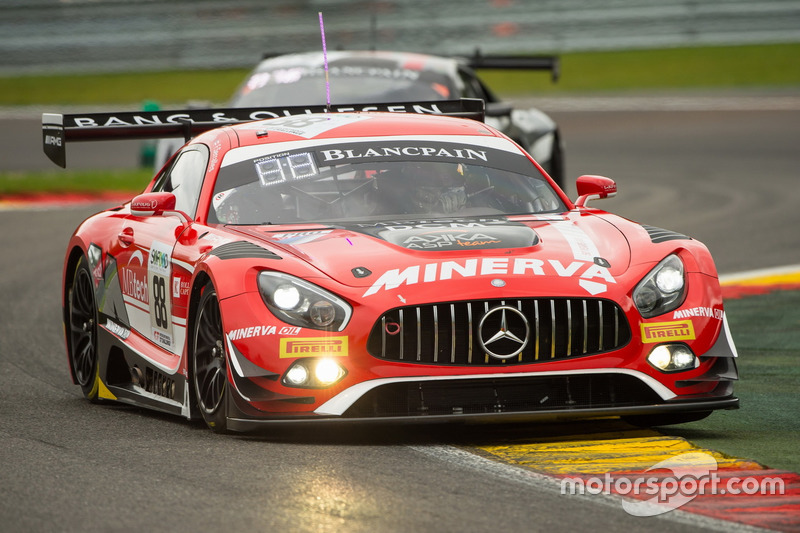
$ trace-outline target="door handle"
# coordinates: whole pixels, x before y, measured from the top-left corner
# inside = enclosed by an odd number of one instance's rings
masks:
[[[126,226],[118,235],[118,239],[121,245],[125,247],[132,245],[134,242],[134,233],[132,228]]]

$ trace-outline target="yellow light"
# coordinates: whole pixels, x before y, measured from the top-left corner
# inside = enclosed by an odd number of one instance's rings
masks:
[[[655,348],[648,357],[648,359],[652,365],[661,370],[666,370],[670,367],[671,361],[671,355],[669,349],[665,346],[662,345]]]
[[[344,373],[342,369],[338,363],[331,359],[320,359],[315,366],[315,375],[318,382],[323,385],[331,385],[340,379]]]

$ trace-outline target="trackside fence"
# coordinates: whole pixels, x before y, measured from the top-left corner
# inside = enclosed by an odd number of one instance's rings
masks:
[[[320,49],[318,12],[323,12],[329,48],[379,48],[450,54],[470,54],[477,48],[493,53],[550,52],[786,42],[800,42],[800,0],[359,0],[21,0],[0,0],[0,76],[25,74],[251,67],[263,54]]]

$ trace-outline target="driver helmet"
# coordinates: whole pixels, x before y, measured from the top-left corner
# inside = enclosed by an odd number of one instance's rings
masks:
[[[406,165],[404,172],[409,181],[410,190],[409,196],[415,212],[434,213],[453,213],[464,207],[467,200],[463,165],[459,164],[438,162],[411,162]]]

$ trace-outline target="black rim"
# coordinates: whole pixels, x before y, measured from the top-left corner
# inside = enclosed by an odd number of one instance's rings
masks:
[[[73,284],[71,300],[70,319],[71,342],[72,348],[72,364],[76,380],[82,387],[86,387],[92,379],[96,360],[96,325],[95,321],[96,313],[92,280],[86,269],[79,269]]]
[[[206,414],[212,414],[217,411],[222,401],[227,380],[227,375],[219,306],[213,292],[205,300],[199,311],[195,336],[194,359],[194,379],[197,396],[200,407]]]

